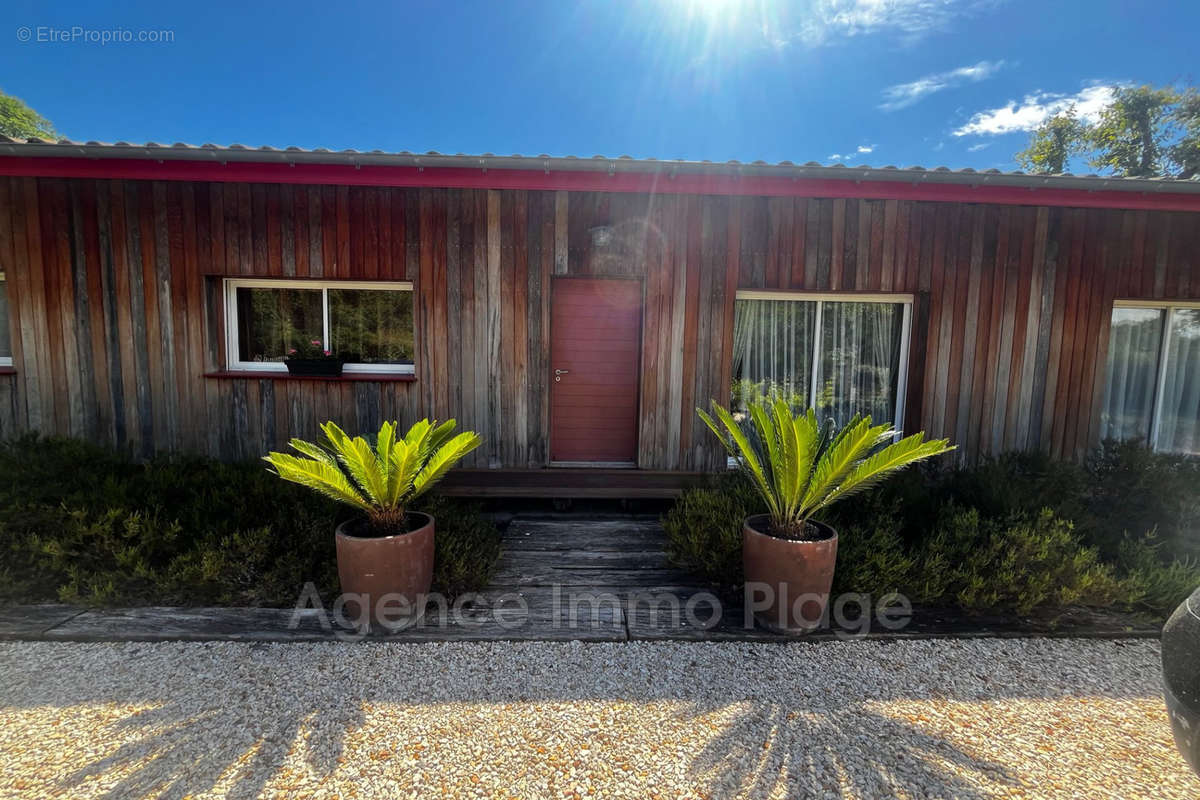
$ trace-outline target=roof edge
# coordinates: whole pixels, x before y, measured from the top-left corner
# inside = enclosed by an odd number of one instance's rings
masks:
[[[1030,205],[1063,205],[1200,210],[1200,180],[1061,175],[1032,175],[1015,172],[883,167],[782,163],[778,164],[593,157],[461,155],[341,151],[176,145],[171,146],[6,140],[0,136],[0,174],[46,176],[348,184],[480,188],[520,188],[687,193],[938,199]],[[935,187],[958,187],[969,192],[939,190]]]

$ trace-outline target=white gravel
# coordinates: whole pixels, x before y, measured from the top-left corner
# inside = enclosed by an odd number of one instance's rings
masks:
[[[1200,786],[1174,750],[1160,693],[1156,643],[1046,640],[978,640],[887,643],[837,642],[782,645],[649,643],[401,644],[117,644],[3,643],[0,651],[0,797],[380,797],[681,797],[1198,798]]]

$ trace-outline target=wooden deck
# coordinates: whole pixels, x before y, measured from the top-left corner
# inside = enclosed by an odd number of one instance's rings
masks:
[[[559,498],[582,499],[600,498],[627,499],[677,497],[685,488],[703,483],[706,473],[612,468],[555,468],[540,469],[456,469],[449,473],[439,486],[439,492],[445,495],[510,498]]]

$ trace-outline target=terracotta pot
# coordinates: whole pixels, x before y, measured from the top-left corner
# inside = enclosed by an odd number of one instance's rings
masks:
[[[421,614],[423,610],[423,599],[430,591],[433,570],[435,526],[433,517],[425,513],[409,512],[408,517],[410,532],[386,537],[355,535],[364,532],[366,525],[364,520],[352,520],[339,525],[335,533],[336,550],[340,585],[343,595],[357,595],[346,600],[347,615],[354,621],[392,622]]]
[[[1163,627],[1161,648],[1165,697],[1177,747],[1194,770],[1200,776],[1200,588],[1180,605]]]
[[[836,531],[823,523],[812,522],[825,538],[811,541],[786,540],[769,535],[769,515],[756,515],[745,519],[743,530],[743,557],[745,580],[745,600],[748,608],[754,608],[755,620],[762,626],[774,631],[790,635],[801,635],[819,628],[824,620],[835,567],[838,541]]]

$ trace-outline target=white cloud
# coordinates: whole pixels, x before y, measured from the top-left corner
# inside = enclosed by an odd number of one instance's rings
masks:
[[[953,21],[973,15],[982,8],[994,6],[1005,0],[809,0],[803,3],[798,0],[793,4],[780,3],[760,26],[763,37],[773,47],[782,48],[797,40],[808,45],[818,45],[852,37],[877,34],[892,34],[910,44],[933,32],[947,30]]]
[[[1005,61],[984,61],[944,72],[927,75],[912,82],[893,85],[883,90],[884,101],[878,107],[885,111],[895,111],[912,105],[929,95],[968,83],[974,83],[985,80],[1005,66]]]
[[[1084,120],[1094,121],[1105,107],[1111,103],[1114,87],[1110,85],[1092,85],[1073,95],[1057,93],[1038,92],[1028,95],[1019,103],[1011,100],[1007,105],[974,114],[967,123],[953,131],[954,136],[981,135],[996,135],[1033,130],[1048,118],[1074,105],[1078,116]]]
[[[972,145],[967,148],[968,152],[978,152],[983,150],[991,146],[990,142],[985,143],[980,143]]]
[[[877,146],[875,143],[868,145],[858,145],[854,152],[840,153],[833,153],[826,160],[830,162],[839,162],[848,161],[858,155],[865,155],[874,152]]]

